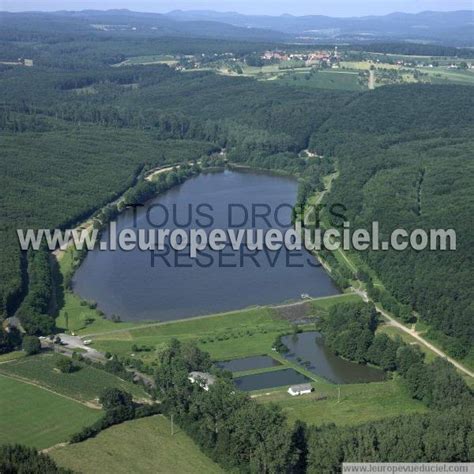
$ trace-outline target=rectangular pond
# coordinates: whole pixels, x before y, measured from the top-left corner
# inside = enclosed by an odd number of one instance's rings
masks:
[[[288,385],[306,383],[311,381],[309,378],[291,368],[286,369],[239,377],[234,378],[234,382],[237,388],[243,391],[250,391],[271,388]]]
[[[262,356],[256,356],[234,359],[226,361],[220,361],[215,363],[216,366],[222,369],[234,372],[250,370],[266,368],[274,367],[282,364],[278,361],[269,356]]]
[[[355,363],[342,358],[338,356],[329,348],[325,345],[323,337],[319,332],[311,331],[282,337],[282,342],[290,351],[284,355],[286,359],[303,366],[308,370],[334,383],[340,384],[382,381],[386,378],[382,370],[372,367]]]

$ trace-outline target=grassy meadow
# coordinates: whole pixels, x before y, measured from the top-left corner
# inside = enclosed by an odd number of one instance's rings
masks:
[[[190,474],[198,472],[205,472],[210,474],[223,472],[221,468],[203,454],[190,438],[176,426],[174,436],[171,435],[169,420],[162,416],[156,416],[127,422],[123,424],[109,428],[101,433],[95,438],[80,443],[54,449],[50,454],[59,466],[81,472],[107,474],[121,474],[149,472],[170,474],[175,473]]]
[[[412,400],[400,380],[394,379],[389,381],[358,384],[337,385],[326,383],[313,383],[314,393],[292,398],[285,390],[277,390],[255,397],[259,403],[275,403],[281,407],[291,423],[299,419],[313,425],[321,425],[329,423],[334,423],[338,425],[353,425],[365,422],[403,414],[428,411],[426,407],[420,402]],[[338,392],[340,388],[340,400]]]

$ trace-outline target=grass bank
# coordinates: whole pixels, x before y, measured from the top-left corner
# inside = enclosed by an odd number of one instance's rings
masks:
[[[175,434],[171,436],[169,420],[162,416],[155,416],[147,418],[131,421],[110,428],[102,432],[95,438],[87,440],[81,443],[55,449],[49,453],[59,466],[81,472],[107,474],[120,474],[153,472],[158,473],[174,473],[191,474],[196,472],[217,473],[223,472],[218,465],[205,456],[189,437],[183,432],[176,428]]]

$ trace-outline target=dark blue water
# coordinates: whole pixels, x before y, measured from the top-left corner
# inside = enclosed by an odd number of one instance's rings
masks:
[[[152,251],[91,251],[74,276],[73,289],[83,298],[97,302],[99,308],[109,315],[115,314],[128,321],[152,320],[171,320],[238,309],[254,305],[263,305],[298,298],[303,292],[315,297],[338,294],[338,291],[322,267],[314,267],[315,259],[305,252],[298,256],[283,249],[279,252],[261,252],[255,257],[248,256],[245,245],[240,253],[227,248],[221,253],[205,250],[206,255],[194,260],[172,252],[167,257],[152,255]],[[212,228],[227,228],[231,225],[243,224],[241,228],[256,228],[267,229],[271,227],[288,228],[291,220],[291,207],[296,199],[297,181],[286,178],[256,173],[225,171],[226,172],[202,174],[189,180],[154,199],[137,213],[137,227],[147,229],[160,224],[165,228],[173,229],[177,227],[173,220],[174,213],[179,227],[198,228],[197,222],[206,225],[211,221],[196,214],[197,205],[206,204],[205,213],[210,214],[213,220]],[[133,214],[131,210],[120,215],[117,220],[118,230],[134,226]],[[252,209],[262,214],[268,207],[271,211],[269,226],[261,217],[252,222]],[[249,219],[242,224],[246,211]],[[108,240],[108,232],[104,232],[103,239]],[[163,223],[167,213],[168,221]]]
[[[334,354],[324,343],[324,339],[320,333],[312,331],[283,337],[282,341],[288,348],[290,352],[284,355],[288,360],[303,365],[306,369],[335,383],[341,384],[352,383],[359,383],[377,381],[381,381],[385,379],[384,371],[371,367],[354,363],[341,358]]]
[[[288,385],[300,384],[310,382],[309,378],[301,374],[293,369],[292,368],[245,376],[234,378],[234,382],[237,388],[243,391],[250,391],[271,388]]]
[[[234,359],[227,361],[216,362],[215,365],[222,369],[234,372],[250,370],[273,367],[281,365],[281,363],[269,356],[252,356],[254,357],[249,357]]]

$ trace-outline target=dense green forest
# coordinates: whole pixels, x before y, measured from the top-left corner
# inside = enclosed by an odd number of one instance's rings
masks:
[[[466,88],[443,86],[383,87],[372,94],[362,94],[341,111],[336,113],[312,137],[310,145],[320,152],[337,157],[340,174],[327,198],[327,204],[342,203],[346,208],[345,215],[356,227],[366,227],[373,221],[378,221],[384,238],[395,228],[413,229],[452,228],[456,229],[456,251],[368,251],[361,254],[368,264],[372,267],[388,289],[401,303],[412,306],[438,333],[433,336],[439,338],[455,357],[465,357],[473,347],[474,340],[473,325],[474,316],[472,279],[473,263],[472,253],[473,237],[470,231],[474,201],[472,186],[474,179],[474,164],[472,160],[473,137],[473,97]],[[376,300],[381,296],[374,293]]]

